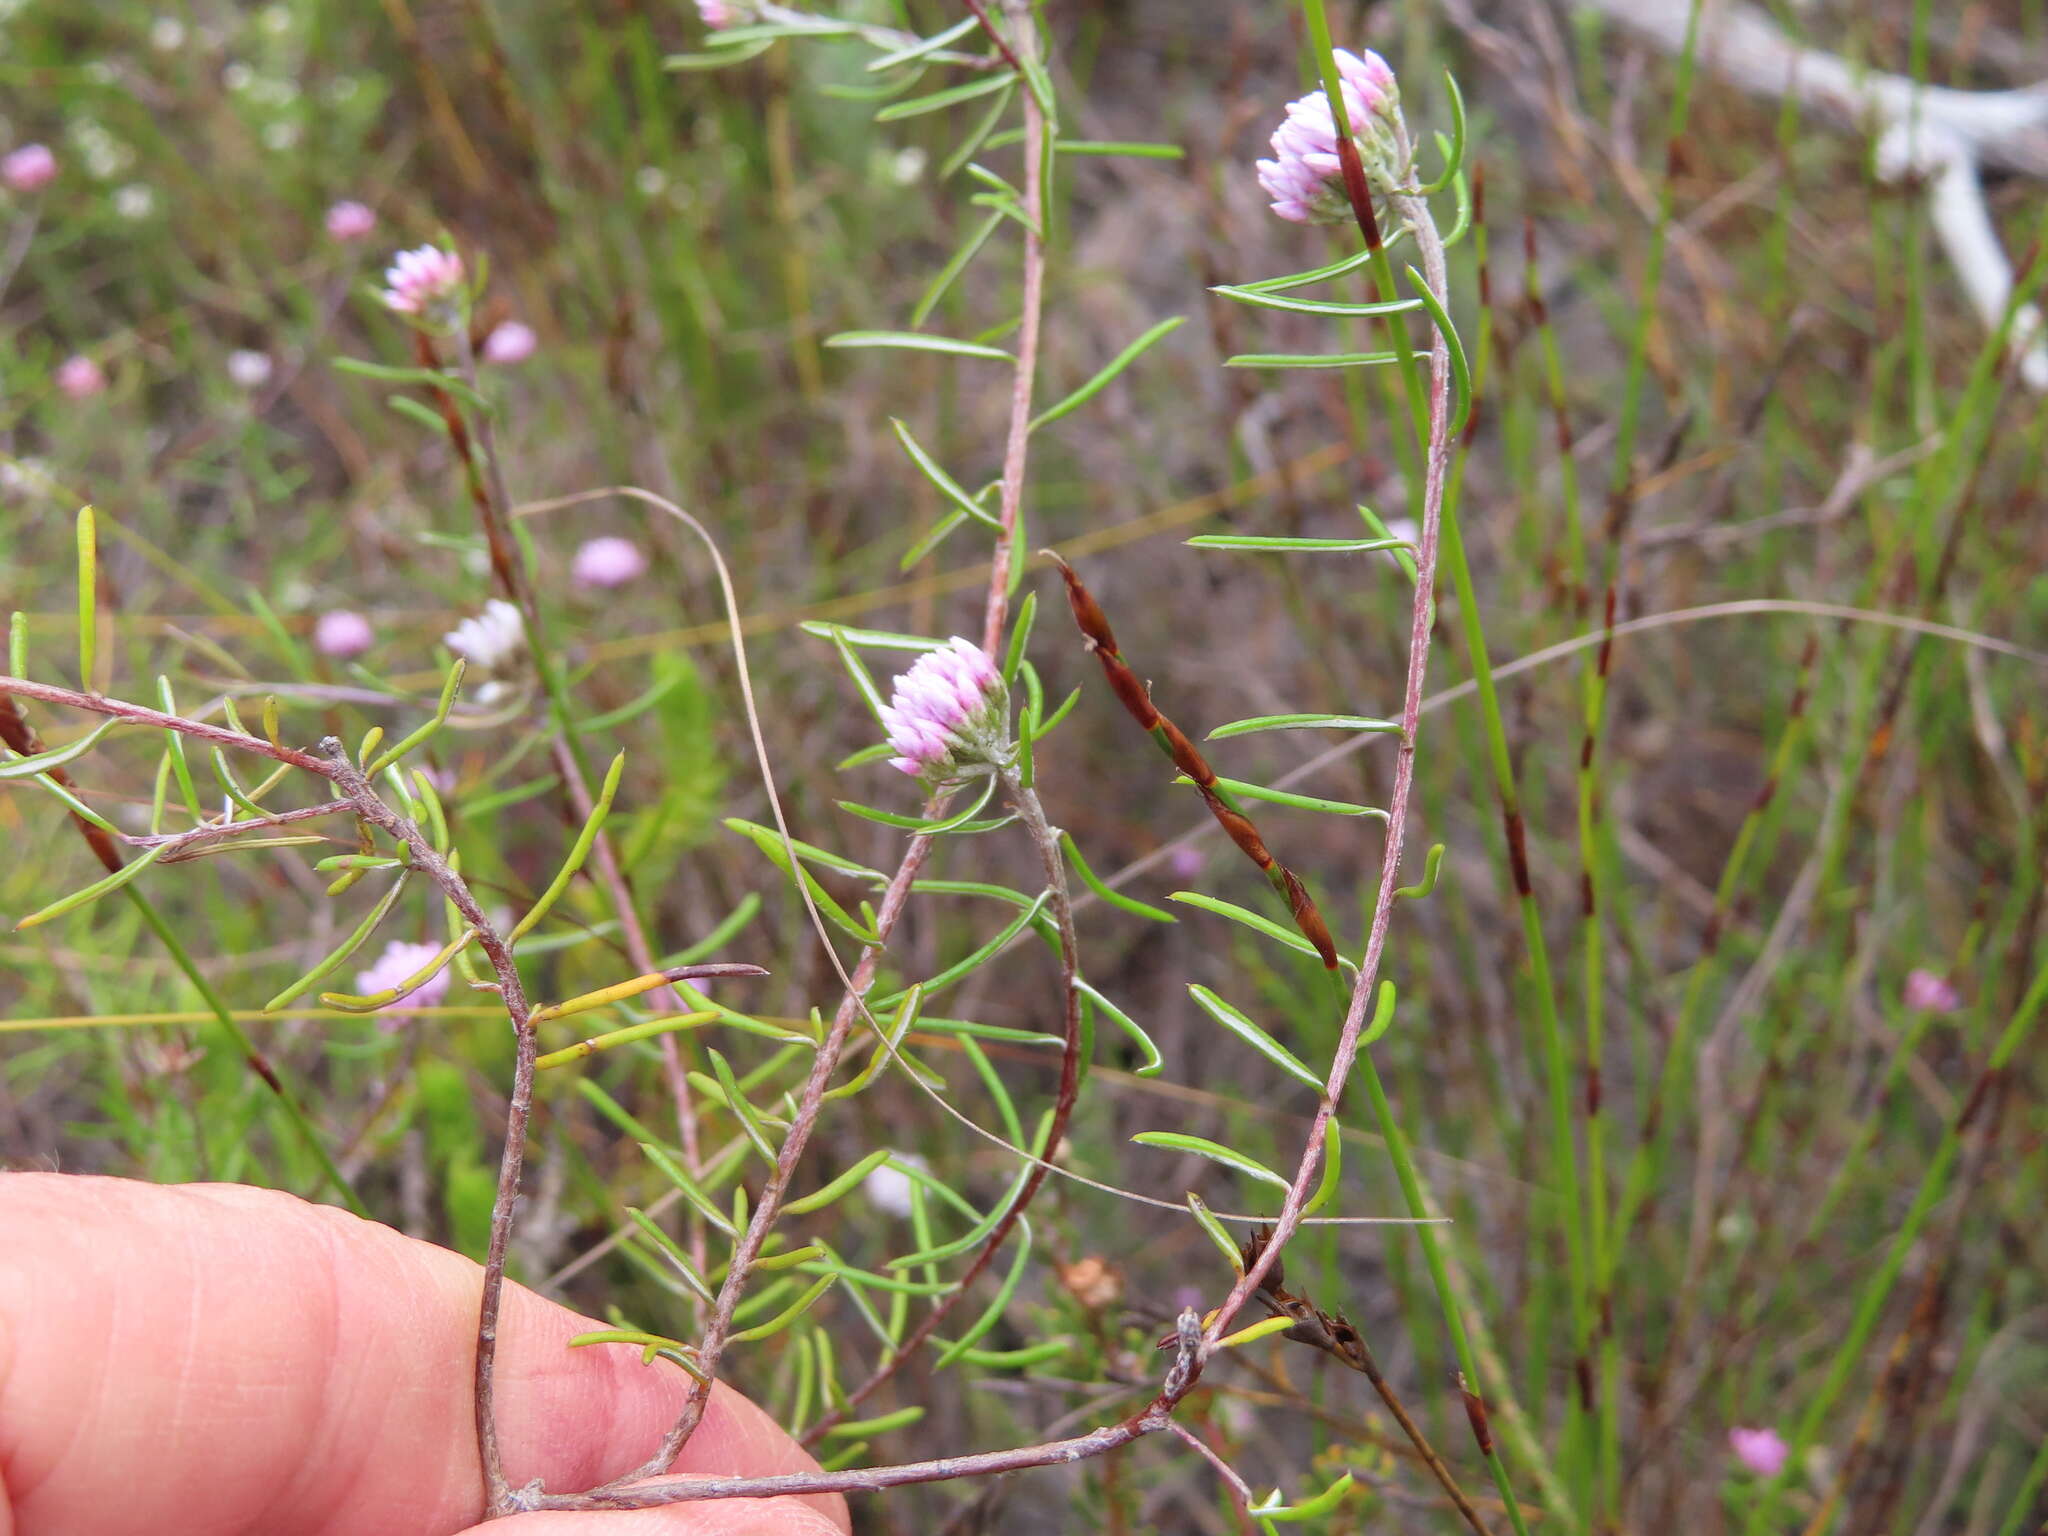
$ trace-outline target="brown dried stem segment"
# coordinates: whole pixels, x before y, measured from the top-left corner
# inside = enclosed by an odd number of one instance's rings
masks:
[[[1058,566],[1066,586],[1070,607],[1087,649],[1096,657],[1114,694],[1165,754],[1194,784],[1217,822],[1287,904],[1297,926],[1329,970],[1334,971],[1340,963],[1330,930],[1300,878],[1274,858],[1250,819],[1220,783],[1214,771],[1188,737],[1152,703],[1148,689],[1120,655],[1111,627],[1098,602],[1065,560],[1051,550],[1041,551]]]

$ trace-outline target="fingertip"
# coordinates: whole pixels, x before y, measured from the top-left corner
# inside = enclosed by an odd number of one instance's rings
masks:
[[[845,1536],[849,1528],[843,1519],[836,1520],[801,1498],[709,1500],[646,1510],[607,1512],[536,1512],[475,1527],[461,1536]]]

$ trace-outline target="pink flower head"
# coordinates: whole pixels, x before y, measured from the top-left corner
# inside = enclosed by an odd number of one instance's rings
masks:
[[[1903,1001],[1910,1011],[1939,1014],[1953,1013],[1962,1003],[1956,988],[1949,981],[1923,968],[1916,968],[1909,973],[1903,988]]]
[[[615,536],[603,536],[586,542],[579,547],[572,562],[572,578],[579,586],[599,588],[619,587],[645,574],[648,562],[640,549],[628,539]]]
[[[24,194],[38,190],[53,180],[57,173],[57,163],[53,152],[42,143],[30,143],[13,150],[0,159],[0,181],[11,191]]]
[[[466,275],[461,255],[441,247],[429,245],[397,253],[385,274],[384,302],[393,312],[425,318],[441,317],[460,296]]]
[[[707,27],[714,30],[724,29],[737,24],[740,19],[740,5],[734,0],[697,0],[697,7],[701,21]]]
[[[321,614],[316,621],[314,632],[315,647],[323,655],[338,659],[347,659],[361,654],[369,648],[374,638],[371,624],[363,614],[349,610],[333,610]]]
[[[1728,1439],[1731,1450],[1738,1461],[1748,1470],[1764,1478],[1776,1478],[1785,1467],[1791,1449],[1774,1429],[1766,1428],[1755,1429],[1736,1427],[1729,1431]]]
[[[506,321],[495,327],[484,340],[481,351],[482,360],[488,363],[506,365],[522,362],[533,355],[537,348],[538,338],[533,328],[519,321]]]
[[[971,642],[956,635],[943,646],[926,652],[896,679],[891,701],[880,710],[890,746],[897,752],[890,765],[914,777],[943,778],[965,763],[991,764],[1000,761],[1005,748],[1005,693],[997,667],[986,653]]]
[[[1319,88],[1289,104],[1285,121],[1270,139],[1276,158],[1255,163],[1260,185],[1272,199],[1271,207],[1281,218],[1300,223],[1337,222],[1349,217],[1349,204],[1342,185],[1336,127],[1326,94]],[[1400,142],[1398,132],[1398,90],[1393,73],[1380,56],[1369,50],[1362,57],[1340,48],[1335,53],[1345,111],[1370,181],[1382,184],[1394,178]]]
[[[375,961],[355,976],[357,991],[365,996],[401,987],[406,980],[424,968],[439,953],[439,946],[395,940],[389,943]],[[445,967],[407,996],[388,1006],[393,1015],[432,1007],[441,1002],[449,987],[449,972]],[[381,1027],[394,1030],[401,1021],[390,1017]]]
[[[1185,880],[1193,879],[1202,872],[1206,860],[1200,850],[1190,845],[1174,847],[1168,857],[1169,868],[1176,877]]]
[[[334,203],[327,211],[324,222],[327,234],[336,241],[351,242],[365,238],[373,231],[377,223],[377,216],[373,210],[359,201],[345,200]]]
[[[53,377],[59,390],[72,400],[83,400],[102,392],[107,386],[106,375],[98,363],[85,355],[74,355],[59,366]]]

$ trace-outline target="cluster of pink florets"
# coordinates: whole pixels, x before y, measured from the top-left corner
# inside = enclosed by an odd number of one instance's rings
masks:
[[[981,648],[958,636],[922,656],[896,679],[891,701],[880,710],[890,745],[898,755],[891,759],[891,765],[910,775],[936,781],[972,764],[992,765],[1001,761],[1005,746],[1006,691],[994,662]]]
[[[1342,182],[1337,130],[1326,93],[1319,88],[1289,104],[1285,121],[1270,139],[1276,158],[1256,162],[1259,183],[1273,200],[1270,207],[1281,217],[1299,223],[1337,222],[1351,217]],[[1367,50],[1362,56],[1340,48],[1335,53],[1345,111],[1369,181],[1384,185],[1398,178],[1403,150],[1398,124],[1398,87],[1392,70],[1377,53]]]
[[[445,318],[453,312],[464,289],[466,270],[460,254],[439,246],[428,245],[397,253],[386,271],[383,301],[391,311],[423,319]]]

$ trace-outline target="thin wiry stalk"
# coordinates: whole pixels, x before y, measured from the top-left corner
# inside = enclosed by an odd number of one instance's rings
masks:
[[[846,1404],[827,1413],[804,1436],[805,1444],[814,1444],[899,1370],[930,1338],[991,1263],[1050,1172],[1050,1161],[1065,1133],[1078,1099],[1080,1081],[1081,997],[1077,984],[1080,974],[1078,944],[1058,830],[1049,824],[1034,790],[1023,785],[1013,771],[1002,774],[1003,789],[1038,853],[1051,894],[1047,904],[1059,936],[1063,1047],[1057,1096],[1042,1150],[1016,1194],[952,1289],[940,1297],[904,1338],[862,1383],[847,1393]]]

